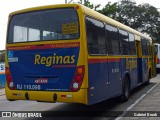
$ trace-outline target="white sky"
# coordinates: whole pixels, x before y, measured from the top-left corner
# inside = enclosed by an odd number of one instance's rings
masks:
[[[45,5],[58,4],[65,3],[65,0],[0,0],[0,19],[1,17],[0,22],[0,50],[4,50],[5,49],[6,33],[7,24],[8,18],[9,13],[14,11],[27,8],[32,7]],[[148,3],[153,6],[157,8],[160,8],[160,0],[135,0],[137,4],[146,3]],[[89,0],[91,3],[104,5],[108,3],[109,1],[113,2],[117,2],[119,0]],[[78,0],[72,0],[76,2]],[[68,0],[69,3],[70,0]]]

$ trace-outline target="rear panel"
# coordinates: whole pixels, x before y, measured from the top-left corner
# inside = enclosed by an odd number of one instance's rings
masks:
[[[23,10],[19,12],[13,14],[9,21],[8,34],[7,44],[6,65],[7,80],[6,93],[7,99],[25,99],[41,101],[47,101],[51,102],[55,101],[64,102],[74,102],[87,104],[87,89],[88,85],[87,76],[87,65],[86,53],[84,53],[86,50],[86,46],[84,41],[84,34],[83,27],[84,22],[83,18],[82,9],[80,5],[74,4],[70,5],[69,4],[65,5],[59,5],[42,7]]]
[[[70,88],[76,68],[79,55],[79,45],[81,45],[77,42],[78,43],[72,43],[50,44],[41,46],[33,45],[22,47],[9,47],[8,50],[8,58],[9,66],[12,77],[16,90],[36,90],[51,91],[49,90],[56,91],[70,91]]]

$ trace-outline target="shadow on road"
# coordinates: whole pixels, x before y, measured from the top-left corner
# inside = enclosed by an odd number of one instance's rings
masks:
[[[82,104],[66,103],[58,105],[55,109],[55,106],[54,108],[47,111],[42,111],[42,115],[47,116],[49,117],[45,119],[47,120],[51,120],[52,119],[57,120],[61,120],[68,119],[66,120],[77,119],[75,120],[82,119],[87,119],[85,120],[91,119],[95,119],[95,117],[99,117],[104,118],[104,117],[108,119],[113,119],[117,116],[121,115],[126,108],[135,102],[135,100],[145,93],[157,83],[151,82],[150,84],[146,86],[147,85],[142,85],[131,91],[131,96],[128,102],[124,103],[120,102],[118,97],[101,102],[90,106],[87,106]],[[123,110],[119,111],[116,111],[119,106],[124,107]],[[25,120],[34,120],[37,118],[28,119],[28,118]],[[55,118],[50,118],[53,117]]]

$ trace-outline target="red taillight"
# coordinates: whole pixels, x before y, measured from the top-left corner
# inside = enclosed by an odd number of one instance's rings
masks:
[[[12,78],[10,71],[8,67],[5,68],[6,80],[7,84],[9,88],[13,90],[14,88],[15,90],[15,88]]]
[[[75,77],[75,81],[80,82],[81,80],[81,76],[80,75],[76,75]]]
[[[156,63],[159,64],[159,60],[157,56]]]
[[[11,75],[6,75],[6,79],[7,81],[11,81],[12,79]]]
[[[5,74],[8,75],[10,74],[10,70],[7,66],[5,69]]]
[[[78,91],[79,90],[82,83],[84,77],[84,73],[85,71],[84,70],[84,66],[77,66],[74,76],[74,78],[71,85],[70,90],[73,91]]]

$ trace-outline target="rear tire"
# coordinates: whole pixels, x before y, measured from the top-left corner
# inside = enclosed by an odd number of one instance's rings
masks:
[[[122,92],[121,101],[124,102],[128,101],[130,94],[130,88],[129,77],[126,76],[124,80],[122,88]]]

